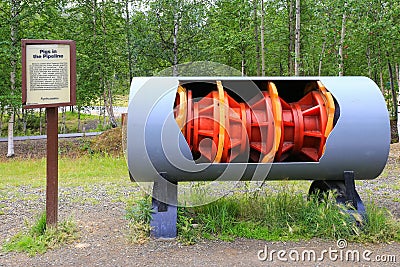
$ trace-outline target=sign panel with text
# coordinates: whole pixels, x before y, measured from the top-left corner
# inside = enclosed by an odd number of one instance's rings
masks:
[[[64,40],[22,40],[22,95],[24,108],[56,107],[63,106],[73,106],[76,102],[76,47],[74,41]]]

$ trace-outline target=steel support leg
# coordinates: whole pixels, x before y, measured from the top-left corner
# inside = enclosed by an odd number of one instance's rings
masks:
[[[176,228],[177,220],[177,182],[172,182],[168,181],[168,177],[167,173],[161,173],[157,180],[156,179],[153,186],[153,190],[152,205],[153,211],[152,218],[150,223],[151,229],[151,235],[156,238],[176,238],[177,234],[177,226]]]
[[[345,196],[345,203],[352,205],[354,208],[360,215],[364,216],[366,212],[365,209],[364,205],[360,197],[355,188],[355,176],[353,171],[345,171],[343,175],[344,180],[345,184],[346,193]]]
[[[364,217],[366,212],[364,205],[359,195],[356,190],[355,185],[355,178],[354,171],[345,171],[343,174],[343,180],[335,180],[321,181],[317,180],[312,183],[309,191],[309,195],[317,193],[319,194],[319,199],[322,200],[322,194],[331,191],[336,191],[336,202],[342,204],[347,205],[351,205],[357,213]],[[354,210],[350,209],[348,210],[350,213]]]

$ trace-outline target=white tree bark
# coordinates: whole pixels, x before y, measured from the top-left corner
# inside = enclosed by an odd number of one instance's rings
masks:
[[[294,65],[295,76],[299,76],[300,74],[300,30],[301,26],[300,13],[300,0],[296,0],[296,17],[295,36],[295,67]]]
[[[11,20],[10,29],[12,49],[14,49],[17,45],[17,40],[18,24],[17,17],[19,12],[18,10],[20,6],[20,0],[12,0],[11,3]],[[13,157],[15,153],[14,152],[14,137],[13,139],[14,131],[14,125],[15,111],[13,107],[12,108],[8,125],[8,150],[7,157]],[[11,86],[11,94],[13,95],[15,90],[16,84],[16,74],[17,58],[13,50],[10,62],[11,66],[10,80]]]
[[[294,0],[288,0],[288,6],[289,10],[288,17],[288,29],[289,33],[288,52],[288,73],[290,76],[294,74],[294,64],[293,60],[294,52],[294,42],[295,36],[294,32],[295,32],[294,22],[294,18],[293,14],[295,13],[294,10]]]
[[[260,76],[260,68],[261,70],[260,61],[260,45],[258,35],[258,28],[257,17],[258,7],[258,0],[253,0],[253,8],[254,8],[253,12],[254,30],[254,35],[256,47],[256,62],[257,72],[257,76]]]
[[[2,134],[3,119],[4,113],[4,109],[1,109],[0,114],[0,138]]]
[[[8,123],[8,150],[7,157],[12,157],[15,155],[14,150],[14,140],[13,136],[14,130],[14,119],[15,115],[13,110],[12,112]]]
[[[264,76],[265,76],[265,53],[264,36],[265,29],[264,26],[264,0],[262,0],[261,3],[261,30],[260,34],[261,44],[261,61],[262,68],[261,75]]]

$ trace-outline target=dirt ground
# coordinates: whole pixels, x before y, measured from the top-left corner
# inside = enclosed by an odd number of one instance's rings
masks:
[[[0,266],[159,266],[399,266],[400,258],[400,243],[382,244],[361,244],[347,243],[343,239],[339,242],[314,239],[309,241],[289,242],[269,242],[257,240],[239,239],[232,242],[214,241],[206,240],[191,246],[184,246],[175,240],[163,241],[152,240],[142,245],[134,245],[127,242],[127,223],[124,218],[125,204],[110,198],[101,187],[97,187],[90,193],[71,188],[61,189],[60,193],[64,197],[59,206],[60,218],[65,218],[72,215],[80,230],[80,238],[75,242],[37,256],[30,257],[22,253],[5,253],[0,251]],[[363,181],[356,186],[363,199],[367,198],[373,192],[372,197],[378,204],[391,210],[396,218],[400,218],[399,198],[400,189],[391,189],[390,184],[399,183],[400,144],[391,146],[391,152],[387,167],[380,177],[372,181]],[[7,240],[17,232],[23,228],[23,220],[30,217],[32,212],[43,206],[44,201],[41,189],[19,188],[19,195],[42,195],[35,200],[28,197],[24,200],[7,202],[4,204],[11,207],[0,217],[0,244]],[[99,201],[95,203],[77,203],[69,200],[74,195],[82,195],[83,198],[87,197],[86,193]],[[124,188],[127,192],[135,188]]]
[[[134,245],[127,242],[126,235],[126,222],[122,216],[122,208],[117,205],[104,206],[100,205],[89,210],[85,208],[76,208],[73,212],[80,229],[80,239],[76,242],[31,258],[24,253],[0,253],[0,266],[397,266],[400,259],[400,244],[396,243],[388,244],[355,244],[351,243],[344,247],[340,246],[337,242],[314,239],[310,241],[290,242],[269,242],[257,240],[239,239],[232,242],[214,241],[203,241],[191,246],[183,246],[174,240],[168,241],[162,241],[152,240],[142,245]],[[277,257],[280,250],[287,254]],[[357,256],[345,256],[355,252]],[[392,262],[376,262],[380,259]],[[296,251],[300,255],[296,258]],[[66,216],[65,212],[61,217]]]

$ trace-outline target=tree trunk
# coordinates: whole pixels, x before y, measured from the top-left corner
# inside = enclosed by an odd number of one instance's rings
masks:
[[[27,121],[28,117],[27,119],[28,116],[27,111],[24,109],[22,109],[22,114],[23,128],[23,132],[25,136],[27,133]]]
[[[322,45],[321,54],[319,60],[318,75],[319,76],[321,76],[322,70],[322,66],[325,50],[327,38],[325,35],[324,41]]]
[[[398,90],[400,90],[400,70],[398,62],[395,67],[396,73],[396,78],[398,86]]]
[[[179,76],[178,65],[178,41],[179,23],[179,19],[178,10],[175,10],[174,19],[173,39],[173,60],[172,64],[173,68],[173,72],[172,75],[175,76]]]
[[[300,52],[300,29],[301,25],[300,14],[300,0],[296,0],[296,17],[295,36],[295,64],[294,68],[295,76],[299,76],[300,74],[300,57],[301,59]]]
[[[112,74],[111,83],[108,78],[106,78],[102,79],[103,92],[104,98],[104,106],[107,111],[111,125],[113,128],[117,127],[117,122],[116,122],[113,110],[112,99],[113,77],[115,77],[115,72],[113,76]],[[101,18],[104,36],[107,36],[107,29],[106,20],[103,11]],[[108,52],[107,51],[108,44],[106,42],[104,38],[104,51]]]
[[[17,58],[17,52],[18,24],[19,23],[17,19],[19,14],[20,0],[11,0],[11,22],[10,26],[11,42],[11,58],[10,62],[11,66],[10,80],[11,84],[11,95],[14,95],[15,90],[16,86]],[[14,126],[15,110],[13,107],[12,109],[8,126],[8,150],[7,157],[14,157],[14,137],[13,139],[14,131]]]
[[[78,109],[77,114],[77,119],[78,123],[77,128],[77,132],[82,132],[80,131],[81,127],[81,109],[79,105],[77,108]]]
[[[389,55],[387,52],[388,60],[388,67],[390,82],[390,86],[392,98],[393,111],[392,118],[393,116],[396,120],[397,118],[397,93],[395,89],[394,82],[394,78],[391,64],[390,62]]]
[[[396,64],[396,77],[398,86],[398,90],[400,90],[400,71],[399,64]],[[397,105],[396,110],[397,117],[396,120],[396,124],[397,134],[398,132],[398,117],[399,109],[399,105]]]
[[[397,86],[397,90],[400,90],[400,71],[399,64],[396,64],[396,72]],[[399,113],[399,104],[397,104],[397,116]]]
[[[399,141],[398,129],[397,124],[398,117],[397,106],[397,93],[395,89],[393,72],[389,57],[389,53],[387,51],[388,63],[388,68],[390,81],[390,85],[392,97],[392,101],[393,109],[391,116],[391,143],[398,143]]]
[[[61,127],[61,133],[65,134],[66,132],[66,107],[62,107],[62,112]]]
[[[391,143],[397,143],[399,142],[398,127],[397,119],[395,119],[391,118],[390,120],[391,136]]]
[[[379,71],[380,87],[382,94],[385,95],[384,81],[383,76],[383,74],[382,65],[383,67],[382,60],[381,47],[379,41],[378,44],[378,64],[380,69]]]
[[[380,74],[380,85],[381,91],[384,96],[385,93],[384,83],[383,76],[383,72],[381,69]]]
[[[339,76],[343,76],[344,74],[344,65],[343,50],[343,46],[345,37],[346,25],[346,12],[343,13],[342,22],[341,35],[339,47]]]
[[[42,135],[42,130],[43,126],[41,125],[43,125],[42,118],[42,108],[40,108],[39,111],[39,135]]]
[[[110,121],[112,128],[116,128],[118,125],[116,121],[115,116],[113,110],[112,92],[112,90],[113,84],[111,83],[112,84],[107,86],[108,90],[108,112]]]
[[[245,64],[246,66],[245,55],[245,51],[243,48],[242,52],[242,56],[241,67],[241,75],[244,76],[246,75],[246,71],[245,66],[246,68]]]
[[[293,55],[294,53],[294,42],[295,37],[294,30],[294,4],[293,0],[289,0],[288,5],[289,11],[288,18],[289,34],[288,53],[288,74],[289,76],[293,75],[294,71]]]
[[[130,22],[129,4],[129,0],[125,0],[125,4],[126,22],[126,31],[127,49],[128,62],[129,72],[129,82],[131,82],[133,77],[132,55],[131,46],[131,41]]]
[[[265,76],[265,51],[264,36],[265,32],[264,23],[264,0],[262,0],[261,3],[261,31],[260,35],[261,39],[261,75],[264,76]]]
[[[8,150],[7,157],[12,157],[15,155],[14,150],[14,135],[13,137],[14,129],[14,116],[15,118],[14,110],[13,110],[10,115],[9,121],[8,124]]]
[[[257,15],[258,0],[253,0],[253,9],[254,7],[253,14],[254,30],[254,34],[256,49],[256,66],[257,76],[260,76],[260,46],[258,34],[258,30]]]
[[[2,135],[2,129],[3,123],[4,113],[4,109],[5,108],[1,107],[0,118],[0,138]]]
[[[96,15],[97,11],[96,13],[97,7],[97,0],[93,0],[92,5],[92,12],[93,18],[92,16],[93,30],[93,35],[94,39],[93,37],[94,42],[96,42],[96,35],[97,37],[96,30],[97,17]]]
[[[371,56],[370,46],[368,44],[366,54],[367,58],[368,68],[368,74],[369,78],[372,78],[372,71]]]
[[[102,101],[102,96],[101,94],[99,98],[98,109],[98,125],[101,125],[102,123],[102,107],[103,99]]]
[[[103,128],[105,128],[107,123],[106,116],[106,104],[107,100],[105,96],[103,96],[103,118],[102,116],[103,121],[102,126],[103,124]]]

